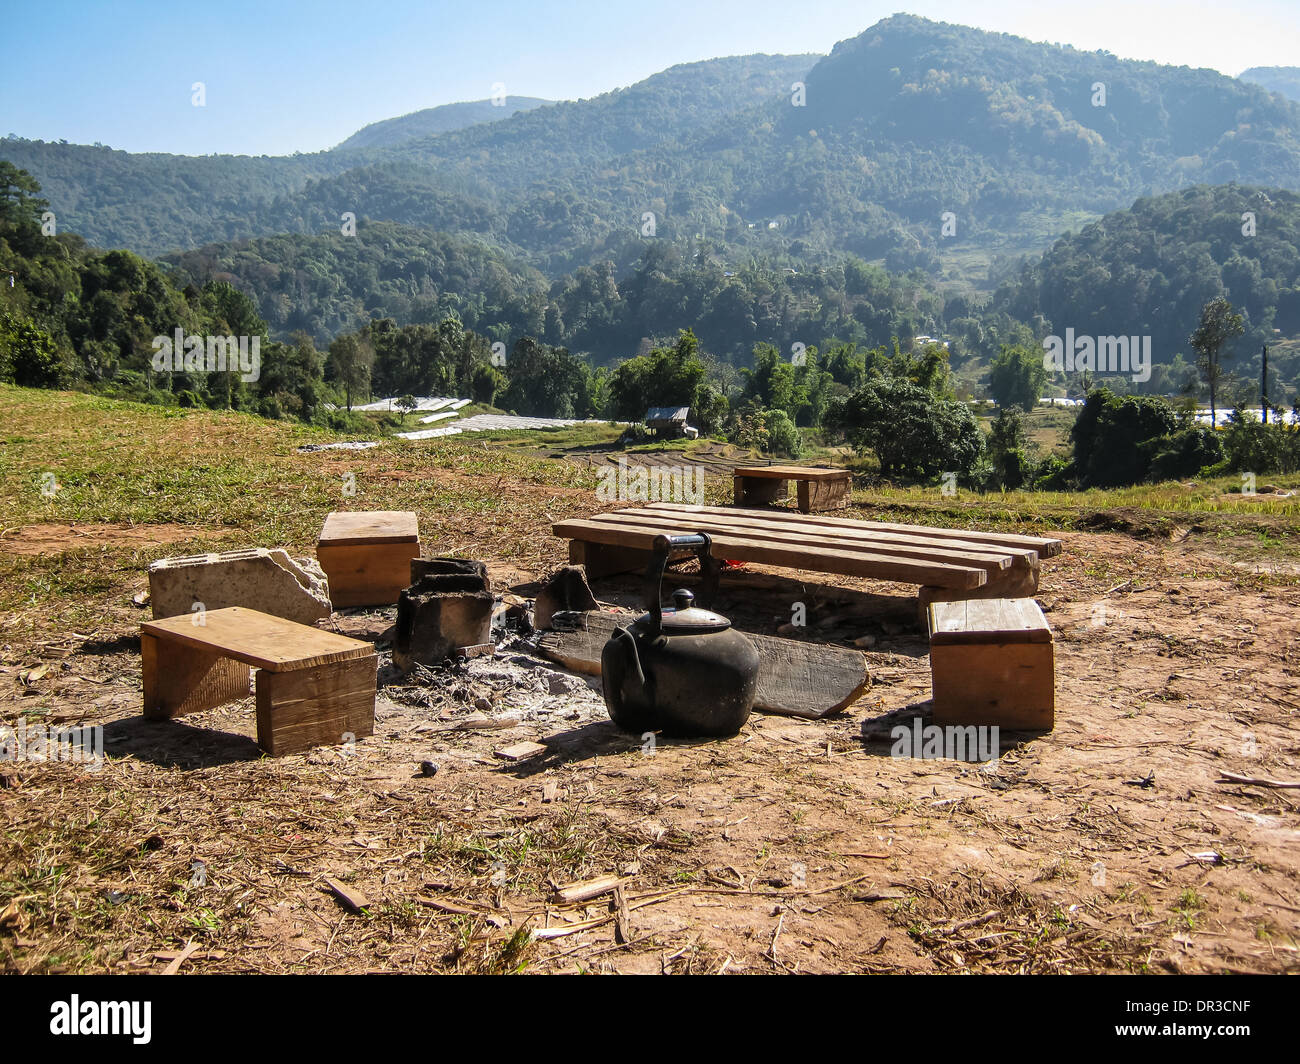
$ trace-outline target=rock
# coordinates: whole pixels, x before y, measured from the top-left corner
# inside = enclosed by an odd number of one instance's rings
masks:
[[[154,561],[149,568],[150,597],[154,619],[191,614],[197,602],[207,610],[240,606],[308,625],[332,614],[327,577],[315,560],[308,558],[293,559],[283,549],[254,548]]]
[[[439,770],[438,764],[428,760],[423,760],[420,765],[420,772],[421,776],[427,778],[435,776]]]
[[[566,565],[555,572],[537,595],[534,608],[533,625],[538,631],[551,629],[553,616],[556,612],[571,611],[586,611],[600,608],[591,591],[586,578],[585,566],[579,565]]]
[[[561,673],[547,671],[545,675],[548,693],[552,695],[568,695],[587,686],[584,681]]]

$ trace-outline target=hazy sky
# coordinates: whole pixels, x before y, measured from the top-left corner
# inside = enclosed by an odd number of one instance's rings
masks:
[[[489,97],[498,82],[511,94],[575,100],[627,85],[676,63],[748,53],[822,53],[896,11],[1136,58],[1214,69],[1233,76],[1256,65],[1300,65],[1300,0],[983,0],[828,2],[824,0],[655,0],[639,4],[608,0],[468,0],[456,4],[435,0],[220,0],[204,4],[126,0],[99,4],[44,0],[18,5],[7,0],[0,40],[0,134],[105,145],[135,151],[278,154],[331,147],[367,123],[442,103]],[[191,85],[205,83],[206,107],[191,106]]]

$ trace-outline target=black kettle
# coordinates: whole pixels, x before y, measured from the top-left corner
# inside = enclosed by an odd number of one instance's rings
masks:
[[[686,588],[675,591],[672,608],[664,609],[660,601],[662,579],[671,551],[696,547],[704,570],[711,566],[709,536],[702,534],[655,537],[654,555],[645,575],[648,612],[626,627],[616,628],[602,650],[603,695],[610,717],[620,729],[638,734],[650,731],[675,736],[725,736],[737,733],[754,707],[760,658],[752,642],[724,617],[694,605],[694,595]]]

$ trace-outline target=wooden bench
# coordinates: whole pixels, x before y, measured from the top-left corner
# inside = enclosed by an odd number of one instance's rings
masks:
[[[333,608],[395,605],[402,589],[411,584],[410,562],[420,556],[417,515],[412,512],[390,511],[332,512],[327,517],[317,544],[317,558],[328,579]]]
[[[553,534],[570,539],[570,561],[585,565],[591,578],[646,568],[655,536],[707,532],[712,538],[712,557],[919,585],[922,604],[944,599],[1019,597],[1036,592],[1041,558],[1060,553],[1060,540],[1010,534],[988,533],[859,520],[846,517],[807,516],[786,512],[657,503],[553,524]]]
[[[933,696],[933,718],[936,725],[977,725],[1033,730],[1051,730],[1054,725],[1054,649],[1052,633],[1036,601],[1028,598],[932,603],[928,609]]]
[[[775,502],[788,496],[788,481],[795,481],[797,485],[797,499],[799,511],[806,514],[815,511],[843,508],[848,504],[852,474],[846,469],[833,469],[810,467],[772,465],[755,467],[738,467],[733,471],[734,501],[737,506],[750,506]]]
[[[338,744],[373,734],[377,663],[374,645],[238,606],[142,623],[141,643],[145,718],[169,719],[249,697],[250,668],[256,668],[257,742],[270,755],[294,753],[322,744]]]

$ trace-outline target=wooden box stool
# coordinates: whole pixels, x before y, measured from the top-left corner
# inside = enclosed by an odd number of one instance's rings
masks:
[[[317,545],[317,558],[328,579],[331,602],[334,608],[395,605],[401,592],[410,584],[410,562],[421,556],[416,513],[396,511],[368,512],[332,512],[327,517]]]
[[[737,467],[733,472],[734,501],[737,506],[767,505],[788,498],[788,481],[796,481],[798,508],[801,514],[848,507],[852,473],[846,469],[840,469],[794,466]]]
[[[933,717],[935,725],[980,725],[1029,730],[1051,730],[1054,725],[1054,650],[1052,633],[1037,603],[1030,598],[990,599],[931,603],[928,609],[933,695]]]
[[[145,718],[168,719],[214,707],[249,695],[250,667],[256,667],[257,743],[265,752],[275,756],[303,751],[322,744],[339,744],[373,734],[377,657],[374,645],[238,606],[142,623],[141,640]]]

